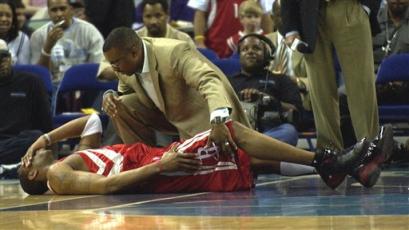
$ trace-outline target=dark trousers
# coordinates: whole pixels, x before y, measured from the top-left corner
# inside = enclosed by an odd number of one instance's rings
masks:
[[[21,132],[16,136],[5,139],[0,140],[0,164],[14,164],[20,162],[22,156],[24,156],[27,150],[31,145],[33,143],[44,133],[39,130],[26,130]]]

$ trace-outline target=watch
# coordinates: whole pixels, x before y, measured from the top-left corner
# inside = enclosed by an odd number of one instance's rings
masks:
[[[213,118],[210,123],[213,124],[223,124],[227,121],[229,117],[228,117],[217,116]]]

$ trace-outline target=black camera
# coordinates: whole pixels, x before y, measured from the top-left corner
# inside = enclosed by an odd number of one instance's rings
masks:
[[[281,102],[274,97],[270,96],[263,96],[261,97],[260,97],[257,103],[257,111],[256,126],[257,130],[262,131],[263,127],[270,127],[278,125],[283,123],[284,120],[282,114]]]
[[[298,111],[292,109],[285,111],[282,108],[280,101],[274,97],[270,96],[262,96],[258,101],[257,107],[256,112],[257,110],[257,115],[255,123],[256,130],[263,132],[263,128],[268,127],[274,127],[280,125],[284,123],[290,123],[298,127],[299,119],[300,119]]]

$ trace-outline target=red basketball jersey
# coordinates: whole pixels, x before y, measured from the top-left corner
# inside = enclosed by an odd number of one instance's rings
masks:
[[[151,179],[139,186],[138,192],[149,192],[158,193],[181,192],[227,191],[247,190],[254,186],[253,177],[250,170],[250,159],[240,148],[236,154],[220,154],[219,150],[216,146],[206,147],[207,141],[210,131],[206,131],[197,135],[192,138],[178,144],[177,151],[188,154],[197,154],[197,158],[201,160],[202,164],[196,172],[192,173],[182,172],[163,173],[158,176]],[[93,149],[76,152],[83,158],[91,172],[106,176],[115,175],[121,172],[137,168],[151,163],[160,160],[163,154],[173,146],[171,145],[165,148],[153,148],[141,143],[127,145],[116,145],[110,146],[100,149]]]

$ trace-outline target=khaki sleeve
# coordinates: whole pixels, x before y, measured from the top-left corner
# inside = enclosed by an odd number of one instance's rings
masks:
[[[180,45],[176,46],[172,54],[173,66],[184,79],[187,85],[193,88],[195,88],[208,103],[210,113],[211,112],[219,108],[231,108],[231,105],[228,99],[228,94],[225,87],[226,81],[228,81],[221,71],[216,70],[212,64],[199,54],[197,50],[186,43],[181,43]]]

